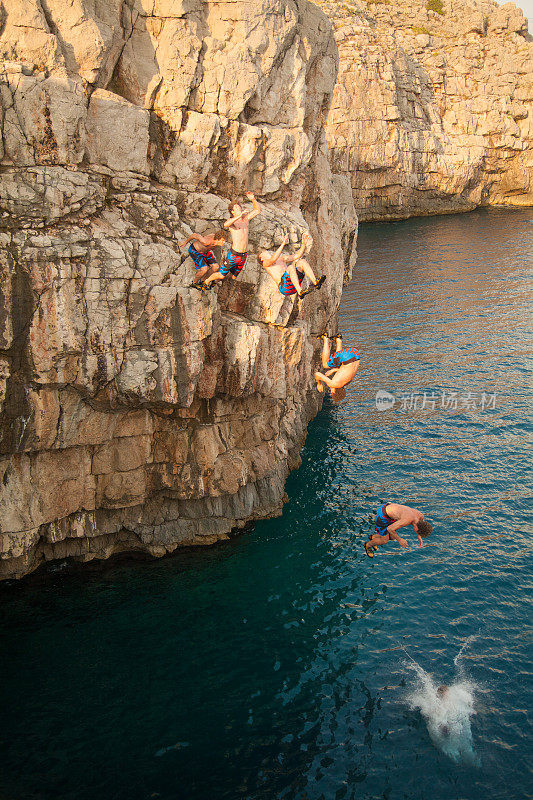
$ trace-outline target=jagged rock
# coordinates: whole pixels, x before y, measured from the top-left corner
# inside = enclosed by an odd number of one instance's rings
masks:
[[[297,465],[307,423],[320,406],[312,377],[319,345],[312,334],[334,323],[344,275],[349,276],[355,257],[356,218],[345,182],[331,177],[323,132],[337,72],[337,52],[329,20],[308,0],[258,0],[214,2],[195,0],[73,0],[3,0],[0,52],[4,59],[0,76],[2,136],[0,206],[0,577],[20,576],[50,559],[70,557],[86,560],[136,548],[160,556],[183,544],[212,544],[251,519],[280,514],[287,472]],[[264,213],[251,223],[250,258],[241,276],[204,295],[190,288],[194,265],[177,243],[193,230],[214,230],[227,218],[227,201],[247,189],[255,190]],[[327,291],[309,295],[300,305],[283,297],[253,257],[259,248],[275,248],[287,230],[294,244],[309,230],[314,241],[308,257],[318,274],[327,274]]]
[[[533,48],[523,13],[511,2],[500,7],[492,0],[470,0],[457,4],[443,0],[443,14],[427,10],[425,1],[351,0],[346,3],[316,0],[333,21],[340,58],[339,76],[326,131],[333,173],[342,176],[349,174],[357,213],[362,220],[392,219],[417,215],[464,211],[480,205],[533,205]]]
[[[71,557],[86,560],[136,548],[160,556],[185,543],[211,544],[252,519],[280,513],[288,471],[297,465],[307,423],[320,406],[312,378],[319,346],[312,334],[333,326],[342,288],[354,265],[357,224],[353,201],[363,219],[384,219],[468,209],[480,204],[532,204],[532,48],[522,13],[511,3],[499,8],[492,0],[471,0],[454,7],[444,0],[443,14],[427,10],[425,3],[318,0],[334,24],[309,0],[72,0],[1,0],[0,5],[0,481],[0,577],[23,575],[49,559]],[[190,288],[194,264],[176,244],[193,230],[215,230],[226,219],[228,199],[253,189],[264,211],[251,225],[250,257],[241,277],[203,295]],[[310,261],[317,273],[327,275],[326,290],[307,296],[301,305],[281,296],[253,255],[260,249],[274,249],[286,230],[294,246],[305,230],[311,233]],[[332,100],[340,52],[340,75]]]

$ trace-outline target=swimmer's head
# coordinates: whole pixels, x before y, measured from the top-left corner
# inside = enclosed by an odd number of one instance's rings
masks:
[[[226,239],[226,235],[224,231],[221,229],[217,229],[213,235],[214,242],[214,246],[221,246],[225,243]]]
[[[437,694],[440,699],[444,698],[448,692],[449,691],[449,687],[445,685],[442,685],[437,688]]]
[[[241,213],[242,209],[242,208],[238,202],[234,201],[231,201],[228,206],[228,210],[231,216],[232,217],[237,215]]]
[[[258,253],[257,253],[256,257],[259,264],[263,267],[265,262],[268,258],[270,254],[266,251],[262,251]]]
[[[418,533],[424,538],[429,536],[433,532],[433,528],[431,524],[425,520],[423,520],[417,524]]]
[[[337,388],[331,388],[331,394],[332,400],[336,403],[338,403],[345,399],[346,395],[346,391],[344,387]]]

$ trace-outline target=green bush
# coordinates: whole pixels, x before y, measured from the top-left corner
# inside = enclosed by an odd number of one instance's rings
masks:
[[[442,15],[445,14],[442,0],[428,0],[426,5],[426,9]]]
[[[412,30],[415,35],[424,34],[430,35],[430,31],[425,27],[412,26]]]

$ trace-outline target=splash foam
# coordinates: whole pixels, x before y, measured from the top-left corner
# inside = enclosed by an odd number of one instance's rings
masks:
[[[416,673],[417,687],[406,699],[409,706],[414,709],[419,710],[426,722],[429,735],[435,746],[455,763],[463,763],[479,766],[479,760],[474,751],[470,720],[475,713],[475,703],[474,698],[476,687],[474,683],[467,679],[461,660],[462,653],[473,637],[465,643],[454,660],[456,675],[454,681],[449,685],[439,687],[430,675],[408,654],[410,661],[405,665]]]

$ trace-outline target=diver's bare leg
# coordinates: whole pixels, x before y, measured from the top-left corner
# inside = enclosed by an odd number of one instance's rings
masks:
[[[300,270],[304,272],[304,273],[308,278],[312,284],[316,284],[317,280],[313,271],[310,265],[307,260],[302,258],[295,262],[295,268]]]
[[[323,367],[326,368],[331,353],[331,349],[329,339],[327,335],[324,335],[323,338],[322,362]]]

